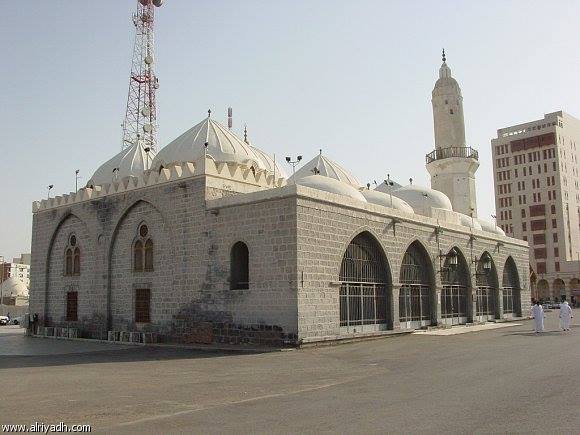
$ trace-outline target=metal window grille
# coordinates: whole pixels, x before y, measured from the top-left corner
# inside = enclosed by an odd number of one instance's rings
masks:
[[[463,317],[467,317],[467,291],[469,284],[469,272],[465,260],[460,256],[455,267],[450,267],[449,263],[449,259],[446,259],[444,265],[441,276],[443,286],[441,295],[442,315],[443,318]]]
[[[488,316],[493,316],[495,312],[495,296],[494,298],[495,289],[488,287],[478,287],[476,291],[476,315],[479,316],[487,315]]]
[[[66,315],[66,321],[78,321],[78,294],[75,290],[71,292],[67,292]]]
[[[429,273],[429,264],[427,258],[416,245],[411,245],[405,253],[402,262],[400,276],[401,288],[399,294],[399,314],[401,322],[412,321],[427,320],[431,319],[431,279]]]
[[[441,297],[442,309],[442,318],[463,317],[467,317],[467,289],[465,286],[451,285],[444,285],[442,291]]]
[[[368,234],[361,234],[354,238],[347,248],[343,257],[339,278],[341,282],[339,302],[340,310],[340,326],[350,326],[372,324],[387,324],[387,302],[389,283],[388,273],[382,253],[376,242]]]
[[[135,323],[150,323],[150,289],[136,289],[135,294]]]
[[[504,268],[502,283],[503,293],[503,312],[506,314],[515,313],[519,312],[519,303],[520,297],[519,280],[515,264],[511,258],[508,259]]]

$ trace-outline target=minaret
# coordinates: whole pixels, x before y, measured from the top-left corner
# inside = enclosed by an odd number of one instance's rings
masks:
[[[443,49],[442,58],[443,62],[439,71],[439,77],[432,92],[432,100],[435,142],[435,150],[426,156],[426,163],[427,169],[431,176],[431,187],[446,194],[450,199],[454,210],[467,215],[477,217],[475,182],[475,173],[479,166],[477,151],[466,146],[463,107],[463,100],[460,87],[456,80],[451,76],[451,70],[446,62],[445,52]]]

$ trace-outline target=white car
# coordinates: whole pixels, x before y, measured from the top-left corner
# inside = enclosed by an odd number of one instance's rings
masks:
[[[7,325],[9,322],[9,318],[6,316],[0,316],[0,325]]]

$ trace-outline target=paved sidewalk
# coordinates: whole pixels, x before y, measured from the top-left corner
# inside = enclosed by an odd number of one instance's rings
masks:
[[[451,328],[428,330],[420,330],[414,331],[414,334],[426,335],[439,336],[449,336],[468,333],[473,332],[478,332],[497,329],[518,326],[522,326],[522,323],[485,323],[485,324],[469,326],[461,325],[463,326],[454,326]]]

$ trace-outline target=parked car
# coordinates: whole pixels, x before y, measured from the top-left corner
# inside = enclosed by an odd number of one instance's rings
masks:
[[[6,316],[0,316],[0,325],[7,325],[9,322],[9,318]]]

